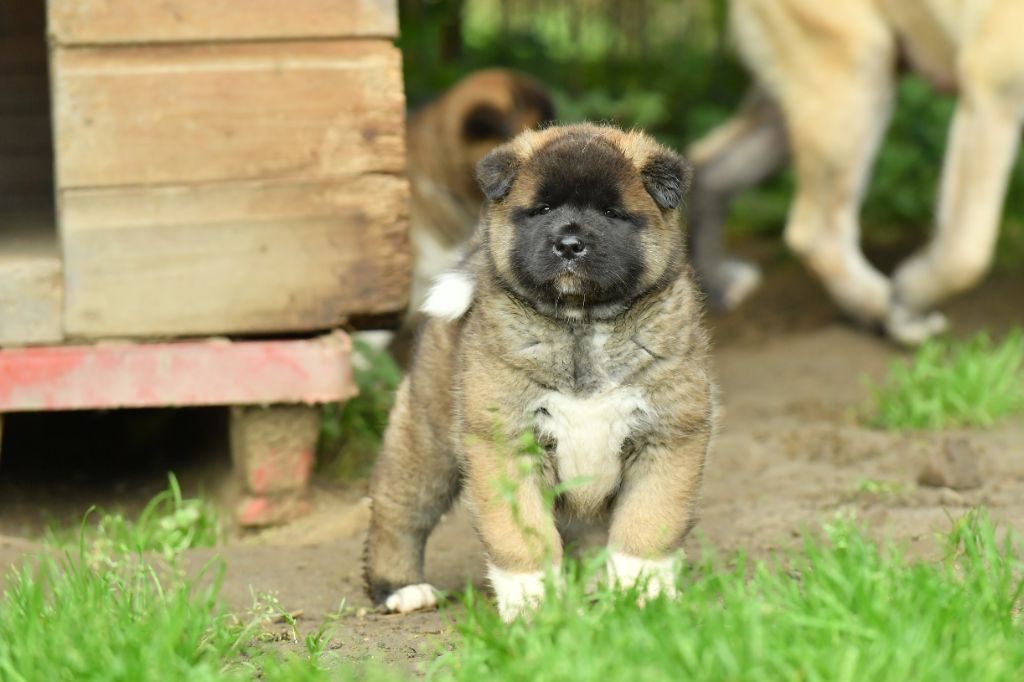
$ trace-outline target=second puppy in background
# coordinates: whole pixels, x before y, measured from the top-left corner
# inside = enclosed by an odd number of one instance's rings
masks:
[[[407,127],[408,160],[407,169],[412,194],[410,232],[413,266],[409,311],[391,345],[391,352],[402,365],[406,364],[419,318],[418,311],[434,278],[457,263],[466,242],[475,229],[484,197],[475,179],[476,164],[495,147],[510,140],[524,130],[537,128],[554,121],[554,105],[544,86],[528,76],[506,69],[488,69],[475,72],[461,80],[437,99],[411,114]]]

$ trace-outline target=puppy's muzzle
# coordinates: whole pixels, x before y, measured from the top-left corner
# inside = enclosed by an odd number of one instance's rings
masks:
[[[554,238],[552,247],[555,254],[562,259],[566,261],[572,261],[583,257],[587,251],[587,245],[577,234],[564,232],[567,228],[563,228],[563,232]]]

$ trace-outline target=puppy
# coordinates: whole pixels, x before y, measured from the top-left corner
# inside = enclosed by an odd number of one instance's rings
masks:
[[[501,617],[510,621],[541,598],[546,560],[558,565],[563,551],[558,522],[575,518],[602,520],[608,524],[611,578],[627,586],[642,578],[650,595],[674,590],[673,555],[695,522],[695,508],[714,417],[713,383],[708,370],[708,342],[686,257],[679,209],[691,176],[687,162],[642,133],[586,124],[526,132],[486,156],[478,165],[478,179],[488,201],[473,250],[458,270],[441,278],[426,303],[430,313],[409,375],[400,387],[371,485],[372,515],[364,569],[370,597],[390,610],[404,612],[435,605],[434,589],[424,582],[424,547],[431,529],[463,490],[485,551]],[[534,466],[517,448],[523,434],[532,434],[543,450]],[[549,505],[544,502],[561,483],[568,487]]]
[[[487,153],[524,130],[543,126],[554,120],[554,106],[545,88],[531,77],[505,69],[489,69],[475,72],[458,82],[438,99],[426,105],[411,115],[407,127],[407,174],[411,185],[410,228],[413,268],[408,314],[391,345],[392,354],[403,364],[407,363],[414,332],[421,318],[416,315],[434,278],[457,263],[476,225],[484,198],[474,177],[476,165]]]
[[[853,318],[871,326],[884,326],[892,338],[913,345],[946,328],[945,318],[934,309],[945,298],[976,284],[988,270],[996,243],[1002,204],[1024,120],[1024,43],[1018,36],[1024,21],[1024,3],[1014,0],[889,0],[831,3],[814,0],[730,0],[730,25],[739,53],[756,77],[756,85],[737,115],[698,142],[689,152],[697,167],[691,224],[694,264],[712,300],[727,308],[737,305],[758,283],[757,269],[723,256],[721,228],[731,197],[778,169],[792,155],[797,190],[785,230],[785,240],[823,282],[835,301]],[[901,65],[922,75],[938,89],[960,92],[943,169],[935,235],[930,244],[899,266],[891,280],[869,263],[860,250],[858,212],[876,152],[884,134]]]

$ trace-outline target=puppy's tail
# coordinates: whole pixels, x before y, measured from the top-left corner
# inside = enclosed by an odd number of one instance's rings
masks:
[[[441,274],[434,281],[420,309],[425,314],[451,322],[461,319],[468,311],[472,304],[476,287],[476,280],[474,275],[468,270],[455,269]]]

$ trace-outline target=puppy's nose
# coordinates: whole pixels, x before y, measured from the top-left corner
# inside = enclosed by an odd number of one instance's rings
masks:
[[[553,246],[554,253],[564,260],[572,260],[581,257],[585,254],[587,249],[586,245],[578,236],[569,234],[556,237]]]

